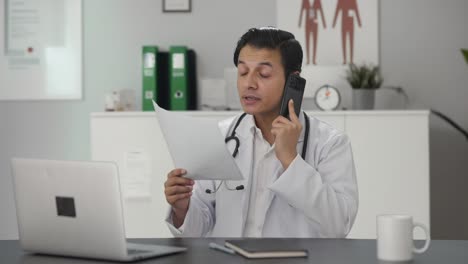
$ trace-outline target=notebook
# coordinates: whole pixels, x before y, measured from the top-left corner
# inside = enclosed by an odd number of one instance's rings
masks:
[[[304,257],[308,257],[308,251],[302,248],[298,245],[287,240],[283,239],[246,239],[242,240],[225,240],[225,246],[233,250],[237,253],[247,258],[285,258]]]
[[[18,222],[20,243],[23,249],[30,252],[56,255],[120,261],[132,261],[184,252],[187,248],[162,245],[138,244],[127,243],[125,236],[124,221],[117,166],[110,162],[60,161],[32,159],[12,159],[12,166]]]

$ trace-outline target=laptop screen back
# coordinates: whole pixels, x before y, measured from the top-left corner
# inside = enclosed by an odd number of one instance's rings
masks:
[[[54,161],[50,160],[22,159],[12,159],[12,165],[20,242],[24,250],[49,254],[98,258],[113,258],[126,256],[126,246],[120,190],[117,167],[114,163],[101,162]]]

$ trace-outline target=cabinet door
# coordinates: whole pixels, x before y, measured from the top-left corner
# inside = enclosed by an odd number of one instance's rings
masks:
[[[173,237],[164,221],[168,208],[164,193],[164,183],[168,172],[174,167],[161,131],[156,118],[152,116],[119,116],[91,117],[91,152],[93,160],[100,160],[113,161],[118,164],[124,209],[124,216],[127,238]]]
[[[421,222],[429,226],[429,167],[428,132],[428,115],[382,114],[383,115],[359,114],[346,115],[346,131],[351,140],[355,162],[359,192],[359,205],[358,216],[348,237],[355,238],[376,238],[376,216],[380,214],[408,214],[413,216],[415,221]],[[424,238],[423,233],[417,230],[416,238]]]
[[[334,127],[340,131],[345,131],[345,122],[344,113],[342,112],[327,113],[321,112],[307,112],[307,113],[310,117],[314,117]]]

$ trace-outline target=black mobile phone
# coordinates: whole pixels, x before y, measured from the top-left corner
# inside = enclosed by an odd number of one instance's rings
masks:
[[[306,81],[305,79],[296,74],[289,74],[287,81],[286,81],[284,89],[280,107],[280,115],[281,115],[289,119],[289,112],[288,103],[290,99],[293,99],[294,105],[294,109],[297,116],[299,116],[302,101],[305,87]]]

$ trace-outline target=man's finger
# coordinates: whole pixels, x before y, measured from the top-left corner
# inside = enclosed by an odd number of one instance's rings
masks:
[[[272,128],[280,128],[287,127],[290,122],[290,121],[287,123],[275,122],[272,124]]]
[[[293,99],[290,99],[288,103],[289,114],[290,120],[291,118],[291,121],[295,122],[299,122],[298,116],[296,114],[294,108],[294,104]]]
[[[194,189],[190,186],[173,186],[165,189],[165,194],[168,196],[176,195],[177,194],[188,193],[192,191]]]
[[[168,178],[172,177],[176,177],[181,176],[186,174],[188,172],[184,169],[178,168],[179,169],[175,169],[170,172],[169,171]]]
[[[272,128],[271,131],[272,134],[275,138],[277,136],[280,131],[280,129],[278,128]]]
[[[286,124],[292,122],[289,119],[283,116],[280,115],[276,117],[272,124],[279,123],[281,123]]]
[[[191,196],[192,195],[191,191],[190,193],[187,193],[179,194],[167,197],[167,199],[166,200],[170,203],[168,204],[172,204],[178,201],[179,200],[187,198]]]
[[[191,179],[186,178],[182,177],[172,177],[167,180],[165,185],[166,187],[170,187],[176,185],[194,185],[194,181]]]

